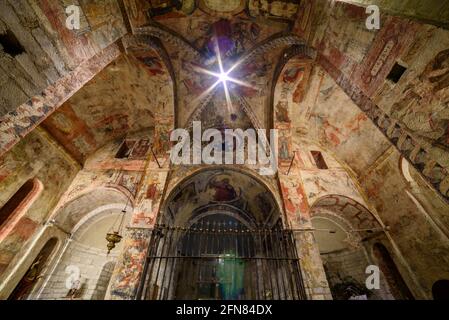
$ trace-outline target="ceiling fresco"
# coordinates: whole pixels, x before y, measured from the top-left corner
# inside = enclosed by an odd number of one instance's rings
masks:
[[[149,1],[145,3],[130,0],[125,2],[133,27],[150,23],[166,29],[175,38],[184,40],[184,47],[178,43],[162,38],[158,40],[146,36],[125,38],[126,54],[108,66],[44,122],[44,127],[62,143],[78,162],[83,163],[89,155],[109,141],[146,128],[155,128],[158,143],[155,147],[158,154],[166,151],[163,146],[168,140],[168,133],[173,125],[188,126],[193,119],[200,120],[207,125],[219,121],[222,128],[247,128],[257,126],[267,127],[270,117],[267,99],[275,62],[285,45],[275,46],[269,50],[264,50],[241,63],[241,59],[254,51],[261,44],[272,36],[290,30],[298,5],[293,1],[231,1],[225,6],[216,1],[201,1],[197,4],[193,1]],[[232,96],[226,107],[220,108],[221,112],[207,112],[212,108],[222,104],[224,91],[222,85],[215,86],[214,90],[208,91],[217,81],[217,77],[203,71],[220,72],[219,58],[224,70],[233,69],[229,76],[243,81],[245,85],[228,82],[228,89]],[[153,20],[138,22],[140,10],[147,10]],[[185,52],[185,46],[189,46],[200,60],[194,59]],[[214,118],[209,118],[212,113]]]
[[[190,16],[201,13],[211,16],[235,16],[244,13],[250,18],[259,19],[267,18],[274,23],[278,22],[289,23],[295,19],[299,4],[299,0],[280,0],[276,1],[266,0],[229,0],[225,1],[215,0],[202,0],[198,1],[192,0],[153,0],[149,1],[141,0],[126,0],[125,2],[131,22],[136,28],[149,22],[149,18],[160,21],[178,18],[187,18]]]
[[[68,101],[43,123],[44,127],[61,142],[78,161],[83,162],[87,156],[107,142],[132,132],[154,128],[156,118],[165,113],[169,115],[173,107],[172,97],[171,80],[160,58],[153,52],[143,53],[136,51],[137,58],[131,55],[122,56],[107,67]]]
[[[217,77],[203,73],[204,69],[218,73],[220,72],[218,59],[220,58],[225,72],[233,67],[230,77],[244,81],[246,85],[229,83],[229,90],[233,93],[245,98],[253,108],[261,123],[265,123],[267,118],[265,106],[266,93],[271,77],[275,60],[282,51],[278,48],[259,55],[234,67],[244,55],[249,54],[257,45],[273,35],[285,29],[270,25],[262,25],[247,19],[236,18],[228,19],[207,17],[204,25],[205,32],[198,37],[198,29],[201,33],[201,27],[194,27],[195,31],[191,30],[175,30],[177,35],[197,35],[195,39],[188,39],[190,44],[196,49],[202,58],[202,62],[189,60],[179,47],[164,43],[168,51],[176,73],[179,102],[177,117],[177,123],[182,126],[187,125],[187,121],[204,98],[203,94],[217,82]],[[182,26],[182,22],[177,22],[175,26]]]

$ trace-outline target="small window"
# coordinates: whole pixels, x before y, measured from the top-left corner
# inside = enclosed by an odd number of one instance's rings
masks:
[[[407,69],[403,66],[397,63],[395,63],[395,64],[387,77],[389,80],[397,84]]]
[[[115,156],[115,158],[121,159],[128,158],[130,155],[136,142],[135,140],[124,140],[118,151]]]
[[[324,169],[322,170],[328,169],[328,167],[321,152],[319,151],[311,151],[311,154],[313,158],[318,169]]]
[[[25,50],[16,37],[10,30],[7,30],[5,34],[0,34],[0,44],[2,45],[4,52],[14,57],[20,54],[25,52]]]

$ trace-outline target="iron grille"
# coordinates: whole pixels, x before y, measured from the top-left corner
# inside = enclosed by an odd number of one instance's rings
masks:
[[[136,299],[162,300],[173,299],[256,300],[301,300],[306,299],[298,256],[292,231],[283,229],[279,226],[272,228],[248,228],[235,221],[221,222],[202,221],[188,228],[156,225],[152,232],[150,244],[141,282],[137,291]]]

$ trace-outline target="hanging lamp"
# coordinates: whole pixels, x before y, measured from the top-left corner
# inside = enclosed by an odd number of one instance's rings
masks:
[[[127,211],[127,209],[129,198],[128,198],[124,208],[121,212],[121,214],[114,223],[109,231],[106,235],[106,240],[108,241],[107,245],[108,251],[107,253],[109,254],[111,250],[115,248],[117,244],[121,241],[122,237],[121,232],[122,234],[122,229],[125,215]],[[120,222],[117,229],[113,230],[117,222],[120,218]]]

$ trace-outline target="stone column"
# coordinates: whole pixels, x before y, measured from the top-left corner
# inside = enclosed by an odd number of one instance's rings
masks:
[[[316,300],[332,299],[328,283],[319,251],[312,229],[309,212],[309,206],[299,172],[296,168],[292,168],[287,176],[285,168],[279,171],[279,176],[282,196],[287,219],[286,223],[288,227],[294,230],[294,237],[296,241],[296,247],[300,262],[307,299]]]
[[[162,200],[164,188],[167,180],[168,172],[168,159],[159,159],[159,164],[155,161],[150,162],[148,167],[145,171],[142,183],[139,187],[134,206],[134,211],[130,223],[127,227],[123,238],[124,244],[122,251],[119,256],[117,263],[112,275],[110,284],[106,295],[106,299],[119,300],[129,300],[134,299],[138,288],[144,266],[152,231],[159,209]],[[159,165],[165,163],[160,169]]]

